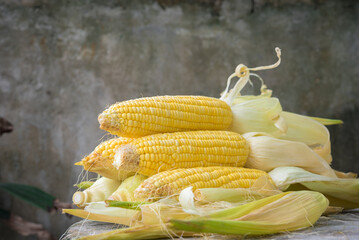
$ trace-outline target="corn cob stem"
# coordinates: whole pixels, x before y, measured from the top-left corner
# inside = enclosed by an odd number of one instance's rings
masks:
[[[74,204],[79,206],[80,207],[84,207],[85,204],[91,202],[103,201],[108,197],[119,187],[120,183],[119,181],[114,180],[103,177],[99,179],[93,184],[93,185],[84,191],[82,192],[79,191],[74,193],[73,197],[72,199]]]

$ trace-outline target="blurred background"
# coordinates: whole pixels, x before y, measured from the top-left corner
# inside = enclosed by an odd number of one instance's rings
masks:
[[[97,116],[108,106],[118,101],[148,96],[163,95],[203,95],[217,97],[225,88],[227,78],[239,63],[252,67],[272,64],[277,60],[274,50],[278,45],[282,50],[282,63],[277,69],[258,72],[276,97],[280,99],[284,110],[312,116],[343,119],[344,125],[330,127],[334,168],[343,171],[359,172],[359,97],[359,1],[311,0],[194,0],[190,1],[168,0],[149,1],[49,0],[0,0],[0,116],[13,124],[13,132],[0,136],[0,181],[34,185],[53,195],[63,202],[71,202],[71,197],[75,190],[73,186],[78,180],[82,168],[72,165],[91,151],[108,135],[98,128]],[[0,196],[0,207],[5,208],[29,221],[41,223],[57,240],[74,221],[59,213],[51,215],[1,191]],[[36,237],[22,237],[0,222],[0,239],[36,239]],[[260,83],[254,78],[254,88],[247,86],[242,93],[258,94]]]

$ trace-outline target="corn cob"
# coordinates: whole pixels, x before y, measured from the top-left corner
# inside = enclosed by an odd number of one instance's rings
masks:
[[[111,106],[99,115],[98,119],[101,129],[106,130],[113,134],[126,137],[139,137],[159,133],[198,130],[224,130],[228,129],[232,121],[232,114],[231,109],[224,101],[214,98],[199,96],[156,96],[158,97],[141,98],[117,103]]]
[[[225,131],[193,131],[191,132],[182,132],[159,134],[147,136],[141,138],[135,139],[130,143],[126,145],[122,145],[118,150],[115,156],[114,166],[118,169],[132,172],[136,172],[148,176],[153,175],[159,172],[179,168],[185,168],[215,166],[228,166],[239,167],[244,166],[249,152],[248,146],[244,138],[237,133]]]
[[[282,118],[278,115],[282,110],[279,103],[272,105],[273,101],[264,106],[258,107],[256,103],[244,104],[236,104],[235,100],[240,94],[241,89],[249,82],[250,71],[255,71],[276,68],[280,63],[281,50],[276,48],[278,60],[275,64],[253,68],[249,68],[242,64],[237,66],[234,73],[227,79],[227,86],[221,98],[219,99],[201,96],[161,96],[131,100],[117,103],[111,106],[98,116],[98,120],[100,124],[100,128],[108,131],[113,134],[125,137],[139,137],[159,133],[200,130],[228,130],[237,132],[241,134],[250,131],[267,131],[271,133],[283,134],[286,130],[286,125]],[[229,91],[231,79],[235,77],[240,78],[231,91]],[[267,94],[271,92],[264,86],[263,91]]]
[[[129,138],[115,138],[106,141],[98,145],[93,152],[84,158],[79,162],[75,165],[82,165],[84,168],[86,170],[97,173],[105,177],[117,180],[123,180],[128,177],[134,174],[123,170],[119,170],[115,169],[112,165],[114,160],[114,156],[118,148],[123,145],[130,143],[133,139]]]
[[[205,188],[248,188],[252,186],[257,179],[263,176],[267,178],[272,183],[270,176],[264,171],[254,169],[231,167],[196,167],[198,168],[181,169],[177,169],[169,171],[165,171],[152,176],[145,180],[135,191],[135,198],[141,199],[142,198],[157,198],[177,194],[182,190],[190,186],[194,189]]]

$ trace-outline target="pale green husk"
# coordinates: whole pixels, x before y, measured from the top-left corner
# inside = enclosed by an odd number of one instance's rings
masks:
[[[117,207],[107,207],[105,202],[92,202],[87,205],[84,210],[91,213],[100,214],[109,216],[122,217],[127,218],[131,218],[135,216],[138,212],[138,211],[130,209],[121,208]]]
[[[94,184],[94,181],[83,181],[78,184],[73,185],[80,189],[83,190],[85,190],[90,187]]]
[[[111,195],[108,199],[112,200],[123,201],[135,201],[134,192],[137,187],[148,177],[145,176],[140,174],[136,174],[136,175],[126,178],[119,186]]]
[[[303,142],[316,152],[320,156],[324,159],[330,164],[332,160],[331,151],[330,135],[328,129],[321,123],[309,117],[301,115],[282,111],[281,115],[285,120],[288,125],[288,130],[285,135],[279,137],[286,140]]]
[[[315,223],[328,206],[328,201],[321,193],[309,191],[301,191],[297,192],[283,193],[259,200],[230,209],[227,209],[209,216],[191,220],[171,220],[174,229],[192,232],[225,234],[235,234],[254,235],[269,234],[287,231],[291,231],[311,226]]]
[[[276,138],[266,133],[253,132],[244,134],[242,135],[247,141],[250,147],[250,152],[245,167],[258,169],[269,172],[275,168],[283,166],[294,166],[303,168],[311,172],[330,177],[336,178],[336,175],[334,171],[326,161],[307,145],[301,142],[285,140]]]
[[[120,183],[119,181],[110,179],[108,178],[102,177],[98,179],[97,179],[91,186],[82,192],[78,191],[73,194],[73,203],[81,207],[83,207],[87,204],[91,202],[96,202],[103,201],[106,199],[119,187]]]
[[[269,173],[275,183],[279,188],[283,190],[296,188],[298,190],[299,185],[306,188],[311,190],[320,192],[324,194],[329,200],[331,205],[345,208],[346,209],[356,208],[359,207],[359,179],[353,178],[333,178],[311,173],[300,168],[294,167],[280,167],[273,170]]]
[[[261,97],[256,99],[246,101],[232,105],[233,120],[232,125],[230,130],[240,133],[253,132],[266,132],[271,134],[277,137],[281,136],[285,134],[287,130],[287,125],[283,118],[280,116],[282,109],[279,100],[276,98]]]

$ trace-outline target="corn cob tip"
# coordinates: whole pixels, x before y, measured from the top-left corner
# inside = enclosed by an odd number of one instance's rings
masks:
[[[103,127],[109,126],[109,122],[103,113],[98,116],[98,121],[100,124],[100,128],[103,129],[105,128]]]
[[[87,196],[88,195],[84,192],[83,192],[77,191],[79,192],[75,192],[73,195],[72,200],[74,204],[80,206],[84,204],[86,200]]]
[[[98,121],[100,125],[99,128],[103,130],[110,131],[108,132],[116,134],[116,129],[120,127],[116,125],[120,124],[118,120],[114,126],[114,123],[110,120],[112,119],[110,115],[111,114],[105,113],[101,113],[98,117]]]
[[[75,163],[74,165],[79,166],[83,166],[84,165],[82,161],[83,160],[80,161]]]
[[[120,147],[115,155],[113,165],[116,169],[120,169],[127,171],[133,172],[137,172],[139,170],[140,160],[140,155],[136,152],[136,147],[130,144],[127,144]]]
[[[85,157],[79,162],[78,162],[79,164],[76,163],[75,165],[79,165],[83,166],[85,170],[93,170],[97,168],[99,164],[103,163],[102,162],[101,159],[101,155],[96,152],[92,152],[92,153]]]

